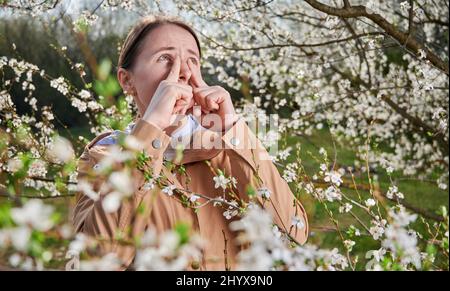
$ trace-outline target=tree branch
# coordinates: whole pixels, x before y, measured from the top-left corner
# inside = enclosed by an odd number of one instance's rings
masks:
[[[388,97],[384,94],[380,97],[393,109],[403,117],[412,123],[412,125],[420,129],[425,135],[429,136],[430,133],[434,133],[436,131],[432,127],[427,124],[420,119],[409,114],[406,110],[402,108]],[[441,130],[432,136],[438,143],[442,151],[448,156],[449,154],[449,142],[445,140],[445,137]]]
[[[381,33],[377,32],[366,33],[357,35],[353,35],[349,37],[320,43],[315,43],[303,44],[297,43],[275,44],[267,45],[256,47],[251,47],[247,48],[234,46],[230,47],[220,43],[209,37],[205,36],[209,40],[215,44],[216,46],[221,47],[227,50],[244,51],[249,51],[266,49],[279,48],[287,47],[306,48],[318,47],[323,46],[344,42],[351,40],[358,39],[362,37],[368,36],[372,36],[381,35]]]
[[[349,0],[343,0],[344,6],[344,8],[350,8],[351,7],[351,3],[350,5]]]
[[[427,60],[437,68],[442,71],[447,75],[449,75],[449,69],[448,62],[444,62],[443,60],[424,45],[420,43],[413,37],[411,37],[407,34],[399,30],[392,24],[385,19],[385,18],[378,14],[370,12],[365,6],[353,6],[345,8],[337,8],[326,5],[314,0],[304,0],[312,7],[322,12],[327,14],[344,18],[351,18],[364,17],[372,21],[382,29],[391,37],[413,52],[417,54],[419,50],[425,51]]]
[[[439,145],[439,147],[448,157],[449,153],[449,141],[445,140],[445,136],[442,131],[436,132],[436,129],[426,123],[422,120],[408,113],[407,110],[401,107],[391,99],[387,96],[384,93],[381,97],[392,109],[410,122],[418,131],[424,134],[431,139],[435,139]],[[372,89],[368,83],[363,80],[358,76],[353,77],[341,71],[335,66],[331,66],[331,70],[332,69],[343,77],[351,81],[356,82],[360,84],[369,90],[373,91],[377,94],[376,90]],[[430,136],[429,133],[435,133]]]
[[[408,26],[408,35],[412,35],[413,34],[414,26],[413,17],[414,19],[414,7],[413,9],[414,2],[413,0],[409,0],[410,7],[409,9]]]

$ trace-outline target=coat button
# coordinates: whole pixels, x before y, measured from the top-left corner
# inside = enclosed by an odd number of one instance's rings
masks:
[[[238,138],[234,137],[233,136],[230,140],[230,142],[233,146],[237,146],[240,142],[240,140]]]
[[[158,149],[161,147],[161,141],[158,139],[156,139],[152,141],[152,144],[153,148]]]

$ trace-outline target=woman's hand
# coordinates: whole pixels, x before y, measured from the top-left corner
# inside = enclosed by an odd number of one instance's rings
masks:
[[[193,89],[193,97],[195,101],[199,106],[194,106],[193,111],[193,115],[200,120],[203,127],[212,129],[218,131],[225,131],[231,127],[237,119],[237,116],[229,93],[223,88],[219,86],[208,86],[202,78],[199,66],[194,65],[191,60],[188,60],[188,65],[191,71],[190,83]],[[211,112],[220,118],[221,124],[217,124],[215,116],[208,116]],[[212,120],[214,124],[210,124]]]
[[[154,124],[164,130],[174,123],[175,119],[178,114],[184,115],[188,109],[194,106],[193,91],[191,86],[178,83],[181,63],[181,58],[177,56],[166,79],[161,81],[151,100],[149,105],[146,110],[143,117],[144,120]]]

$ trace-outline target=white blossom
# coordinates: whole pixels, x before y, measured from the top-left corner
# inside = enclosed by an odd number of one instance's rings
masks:
[[[79,180],[77,184],[77,190],[79,191],[94,201],[96,201],[99,199],[99,195],[98,192],[94,191],[94,190],[91,184],[85,179],[81,179],[83,180]]]
[[[341,178],[341,174],[339,172],[335,171],[330,171],[332,172],[326,172],[325,175],[324,181],[326,182],[330,182],[335,185],[338,186],[343,182]]]
[[[399,192],[397,186],[390,186],[386,194],[386,197],[389,199],[404,199],[404,197],[403,193]]]
[[[400,3],[400,8],[403,12],[407,13],[408,11],[411,7],[408,1],[404,1]]]
[[[75,156],[74,150],[70,141],[63,137],[59,136],[58,136],[54,139],[53,143],[49,149],[50,153],[50,155],[54,158],[63,162],[66,163],[74,158]]]
[[[122,197],[123,197],[120,193],[116,192],[112,192],[105,195],[105,196],[102,201],[102,206],[106,213],[111,213],[116,212],[119,208],[121,204]]]
[[[354,207],[349,203],[345,203],[344,205],[339,207],[339,212],[342,213],[347,213]]]
[[[325,199],[329,201],[330,202],[332,202],[336,200],[340,200],[342,199],[342,195],[340,191],[336,188],[333,186],[329,186],[324,192]]]
[[[31,177],[45,177],[47,173],[47,164],[43,161],[39,159],[35,159],[37,160],[33,160],[28,170],[28,175]]]
[[[79,110],[79,112],[85,112],[87,108],[87,103],[79,99],[74,97],[74,98],[70,99],[72,100],[72,106],[73,106]]]
[[[291,225],[297,228],[298,229],[303,229],[305,226],[305,224],[302,218],[300,217],[294,216],[291,221]]]
[[[189,200],[192,202],[196,202],[200,197],[200,196],[193,194],[189,197]]]
[[[51,216],[53,213],[53,206],[45,205],[42,200],[36,199],[32,199],[25,203],[22,208],[15,208],[11,209],[11,217],[17,224],[22,225],[28,225],[35,229],[42,231],[46,231],[53,227],[53,222]]]
[[[213,179],[215,183],[214,187],[216,188],[216,189],[220,187],[225,190],[226,189],[228,184],[231,181],[228,179],[223,175],[219,175],[214,177],[213,178]]]
[[[365,205],[370,208],[371,207],[375,206],[376,205],[376,201],[374,199],[370,198],[365,201]]]
[[[257,189],[257,195],[265,199],[269,199],[271,194],[271,191],[266,187],[262,187]]]
[[[91,98],[91,93],[88,91],[84,89],[82,89],[78,94],[79,97],[83,100],[85,100]]]
[[[171,196],[175,193],[173,192],[176,188],[176,186],[174,185],[169,185],[165,187],[162,190],[162,192],[169,196]]]
[[[386,223],[387,222],[383,221],[372,220],[372,225],[369,230],[369,231],[372,236],[374,240],[378,240],[381,238],[385,231],[385,227]]]
[[[133,191],[132,180],[129,173],[126,171],[118,171],[111,173],[108,180],[109,184],[116,190],[121,193],[126,195],[130,195]]]
[[[59,77],[59,78],[51,80],[50,82],[50,86],[56,89],[61,93],[66,96],[69,92],[69,88],[64,78],[65,77]]]

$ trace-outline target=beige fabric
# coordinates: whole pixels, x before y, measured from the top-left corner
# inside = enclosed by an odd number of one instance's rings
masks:
[[[202,149],[186,149],[180,162],[185,166],[187,175],[173,174],[163,165],[163,154],[170,141],[170,137],[156,126],[141,119],[136,124],[130,134],[134,136],[143,143],[148,154],[154,158],[152,166],[155,174],[165,174],[178,187],[183,188],[212,197],[223,196],[222,188],[214,189],[214,174],[204,160],[209,160],[211,167],[221,169],[226,175],[235,177],[238,181],[236,193],[247,202],[246,188],[249,183],[256,189],[264,185],[271,191],[270,201],[264,201],[258,197],[259,203],[270,212],[279,227],[288,231],[292,237],[302,244],[306,241],[308,234],[308,222],[306,213],[299,201],[295,199],[286,181],[282,179],[277,169],[271,161],[267,159],[268,154],[260,142],[251,131],[243,119],[238,120],[236,124],[224,134],[206,130],[196,132],[202,139]],[[103,197],[109,193],[101,188],[102,180],[90,178],[95,190],[100,192],[100,200],[94,201],[81,193],[77,196],[77,201],[73,213],[73,223],[77,231],[99,238],[101,253],[114,252],[124,261],[124,270],[131,264],[135,255],[135,248],[115,242],[117,237],[127,238],[141,236],[150,225],[160,233],[171,228],[178,222],[183,221],[191,225],[191,229],[199,233],[207,242],[204,249],[204,260],[200,264],[200,270],[225,270],[224,255],[224,232],[227,239],[227,257],[229,265],[233,270],[236,266],[236,255],[240,249],[235,240],[236,234],[231,231],[228,226],[231,220],[227,220],[223,215],[224,209],[210,204],[203,207],[196,213],[191,208],[186,208],[173,197],[169,197],[156,187],[152,190],[143,190],[144,179],[141,172],[135,168],[133,175],[135,190],[131,200],[124,201],[116,213],[105,213],[101,204]],[[79,179],[86,178],[88,173],[101,159],[109,154],[109,145],[94,145],[98,141],[109,134],[105,133],[97,137],[88,144],[80,158],[78,167]],[[294,215],[303,219],[305,227],[300,229],[291,226],[291,220]],[[211,148],[213,139],[221,141],[224,149]],[[156,150],[151,144],[154,139],[159,139],[163,145]],[[263,181],[262,185],[253,177],[256,170]],[[229,141],[236,137],[240,142],[235,146]],[[143,214],[137,210],[143,203],[146,210]],[[252,143],[258,147],[252,149],[248,146]],[[189,176],[190,182],[186,183]]]

